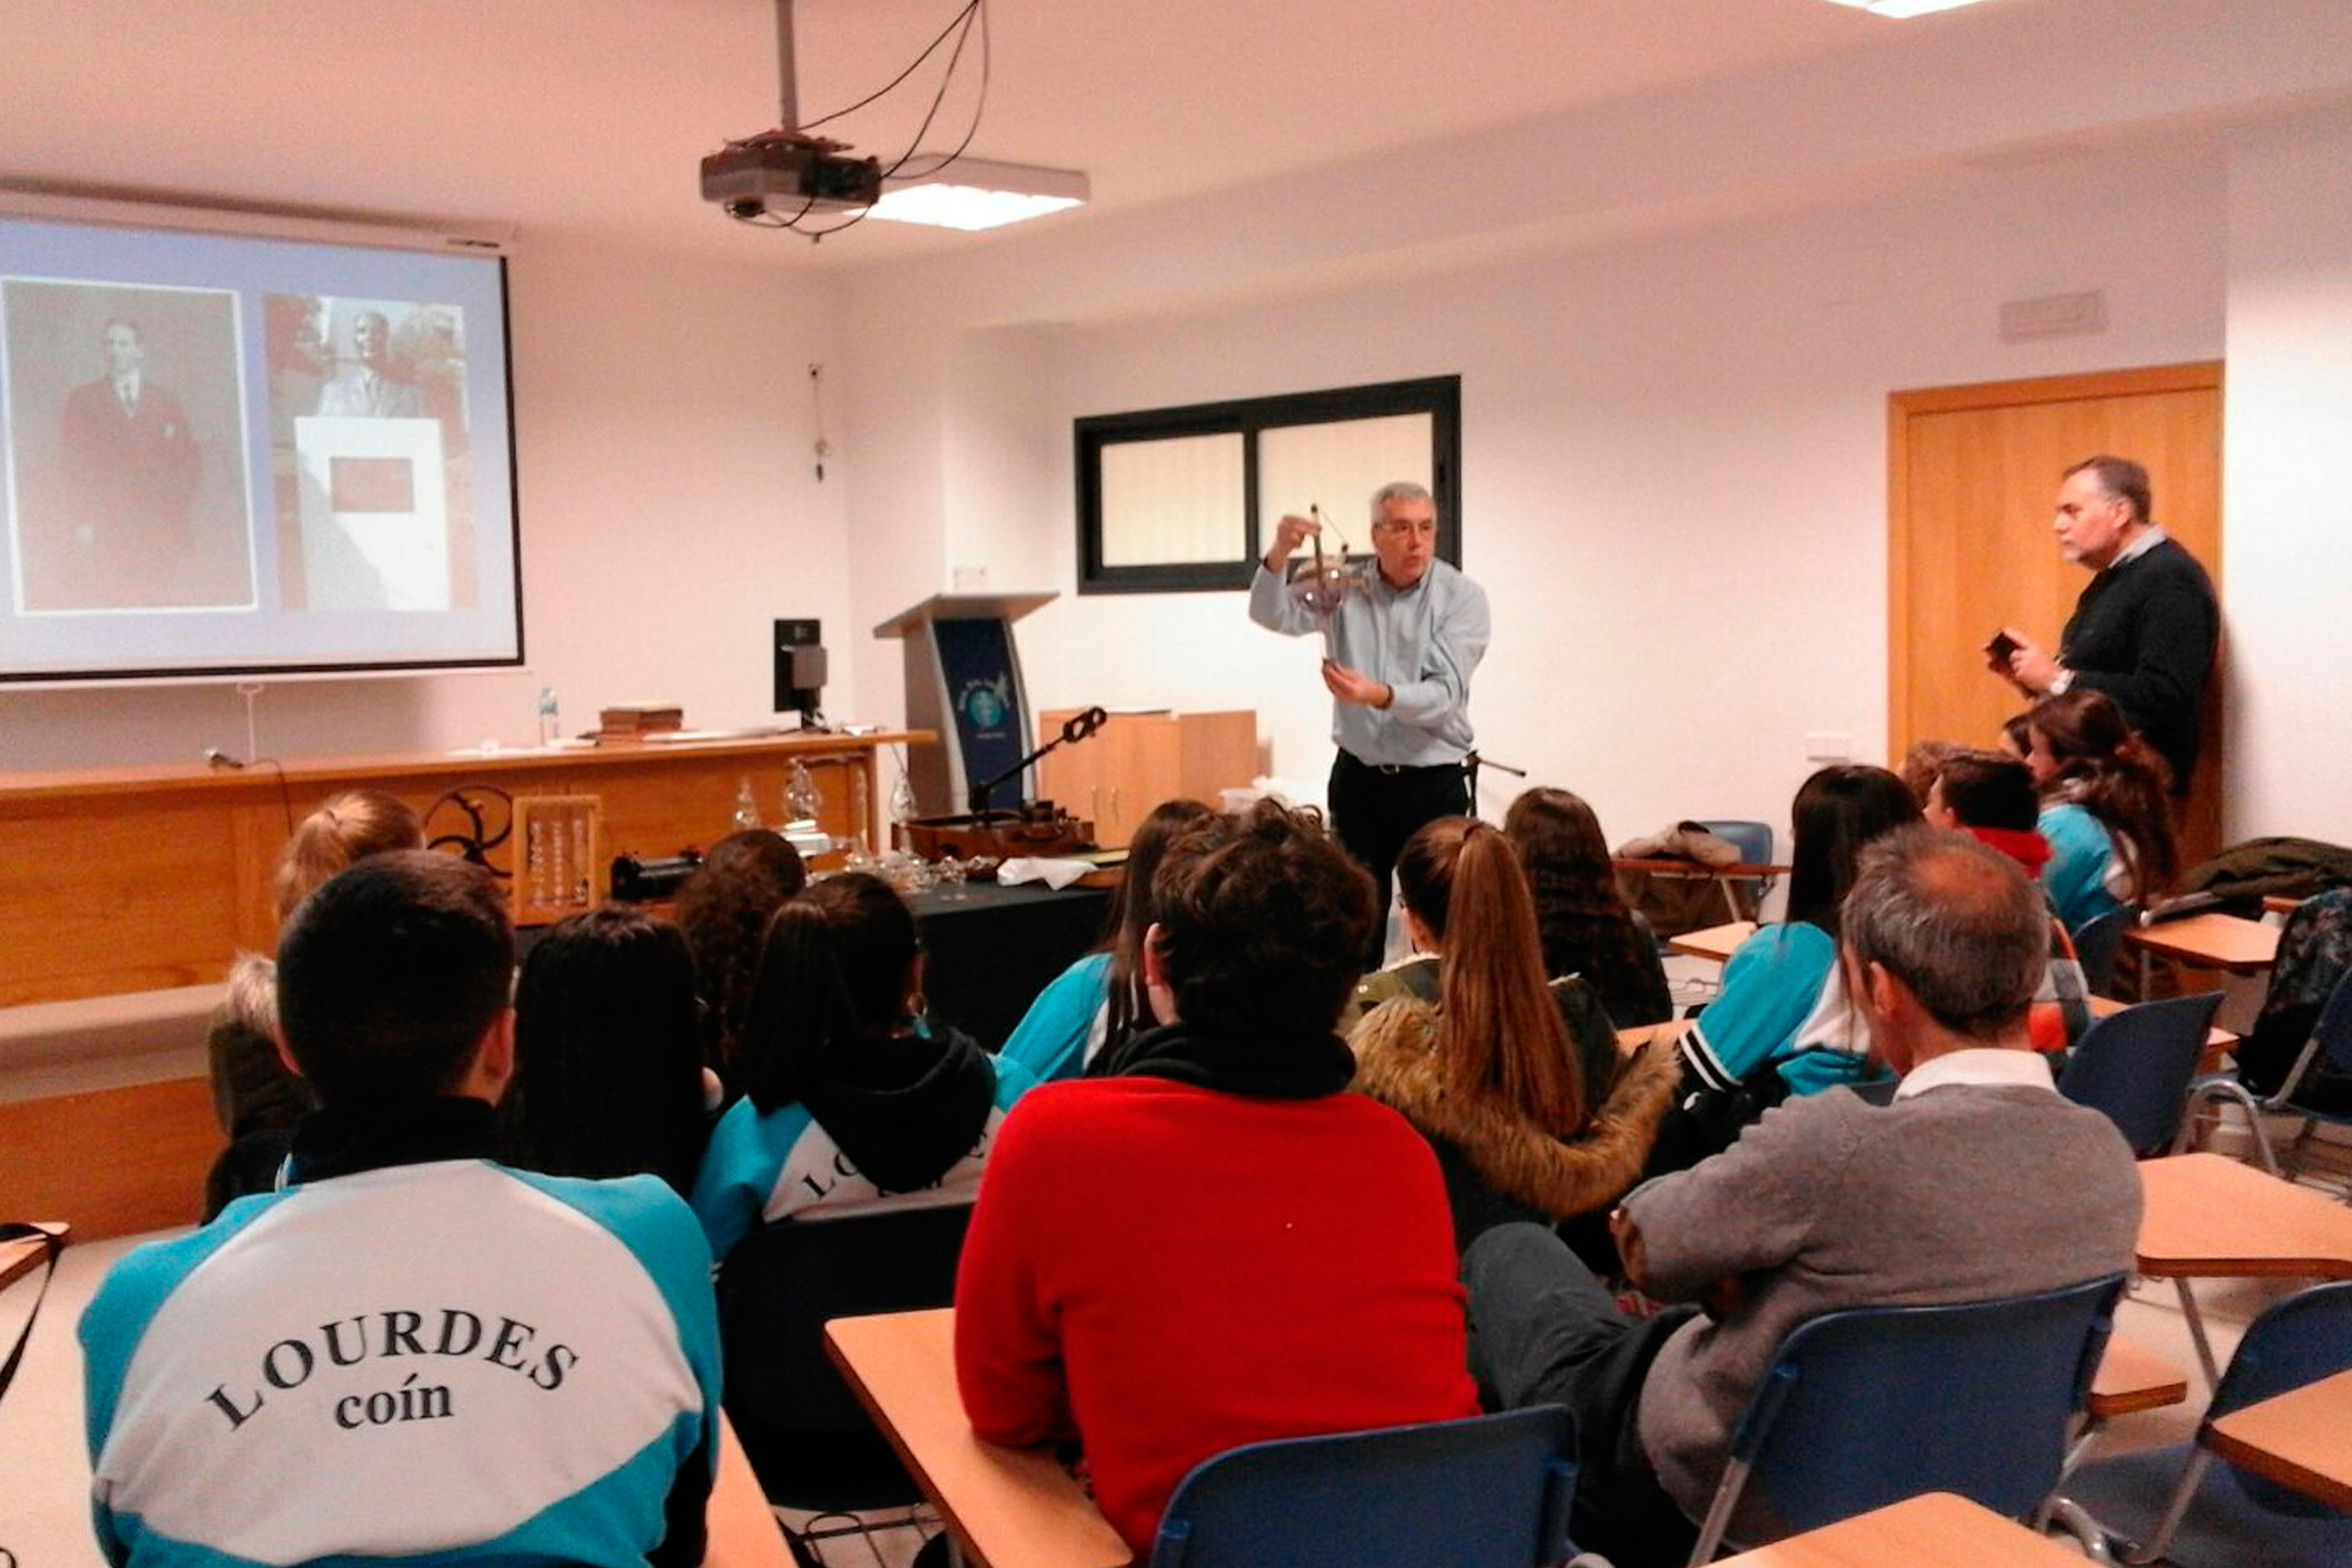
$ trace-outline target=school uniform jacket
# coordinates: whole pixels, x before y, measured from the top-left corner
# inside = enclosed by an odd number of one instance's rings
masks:
[[[898,1060],[883,1063],[869,1082],[825,1084],[816,1104],[796,1101],[763,1113],[748,1097],[730,1108],[713,1131],[691,1195],[713,1256],[721,1262],[735,1245],[762,1224],[817,1215],[836,1218],[887,1206],[940,1205],[966,1200],[975,1192],[1003,1115],[1036,1080],[1019,1064],[989,1057],[966,1037],[953,1033],[938,1039],[915,1037],[864,1043],[862,1049]]]
[[[224,1568],[363,1557],[385,1564],[560,1563],[620,1568],[698,1562],[719,1405],[719,1352],[708,1250],[687,1206],[654,1177],[597,1182],[528,1174],[472,1157],[381,1165],[239,1200],[197,1233],[134,1249],[110,1270],[81,1321],[95,1526],[101,1550],[117,1565]],[[492,1125],[487,1105],[461,1140],[487,1146]]]

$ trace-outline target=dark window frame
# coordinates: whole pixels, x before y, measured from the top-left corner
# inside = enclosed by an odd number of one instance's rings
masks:
[[[1461,376],[1455,374],[1084,417],[1074,421],[1076,499],[1076,589],[1080,595],[1246,590],[1264,550],[1258,510],[1258,434],[1270,428],[1423,413],[1432,417],[1432,492],[1439,530],[1439,556],[1459,568],[1462,545],[1459,506]],[[1104,446],[1133,441],[1237,433],[1243,438],[1244,554],[1232,561],[1116,566],[1102,565],[1099,455]],[[1349,509],[1339,513],[1339,527],[1362,557],[1368,545],[1369,523],[1360,513],[1370,495],[1331,499],[1326,506]]]

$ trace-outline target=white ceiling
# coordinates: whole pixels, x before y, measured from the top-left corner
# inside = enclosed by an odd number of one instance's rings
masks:
[[[696,196],[695,161],[724,139],[771,126],[778,112],[771,0],[16,0],[0,10],[0,181],[170,195],[201,204],[248,204],[591,234],[615,243],[846,265],[993,242],[876,224],[821,250],[730,226]],[[1898,25],[1813,0],[992,0],[993,84],[975,154],[1087,170],[1096,204],[1045,224],[1086,225],[1093,216],[1375,152],[1842,49],[1993,25],[2069,0],[1995,0],[1979,9]],[[800,0],[798,28],[803,117],[814,117],[879,86],[955,13],[959,0]],[[864,151],[898,151],[928,102],[929,74],[837,126]],[[960,131],[970,100],[957,98],[940,118]]]

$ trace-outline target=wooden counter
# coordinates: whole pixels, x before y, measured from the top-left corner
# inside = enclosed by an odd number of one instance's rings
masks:
[[[197,763],[45,773],[0,773],[0,1006],[218,981],[238,948],[267,952],[275,942],[270,880],[289,826],[333,794],[359,787],[385,789],[422,810],[458,785],[490,784],[514,795],[592,795],[600,797],[606,854],[672,855],[687,846],[706,846],[730,830],[738,787],[749,779],[764,819],[779,816],[788,769],[795,758],[807,763],[824,797],[823,826],[849,834],[857,777],[864,779],[869,843],[882,847],[882,800],[873,760],[878,747],[932,740],[928,732],[892,731],[861,736],[821,735],[494,752],[416,752],[311,758],[229,771]],[[436,833],[453,825],[446,811],[427,824]],[[489,857],[502,869],[509,864],[503,847]]]

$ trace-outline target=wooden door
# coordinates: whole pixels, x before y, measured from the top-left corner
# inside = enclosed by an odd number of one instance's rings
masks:
[[[1073,816],[1097,822],[1097,843],[1108,843],[1100,835],[1099,810],[1102,795],[1102,734],[1058,747],[1037,763],[1036,793],[1039,799],[1052,802]],[[1055,738],[1078,710],[1044,710],[1037,715],[1038,745]]]
[[[1990,747],[2003,721],[2029,703],[2011,685],[1987,671],[1981,647],[2000,626],[2011,625],[2052,650],[2088,574],[2059,554],[2050,524],[2063,469],[2098,453],[2132,458],[2149,469],[2155,520],[2203,563],[2221,590],[2221,365],[2209,363],[1897,393],[1889,397],[1890,754],[1896,761],[1915,740],[1937,738]],[[2218,670],[2208,685],[2202,745],[2182,830],[2183,865],[2208,858],[2220,846],[2222,757]]]

